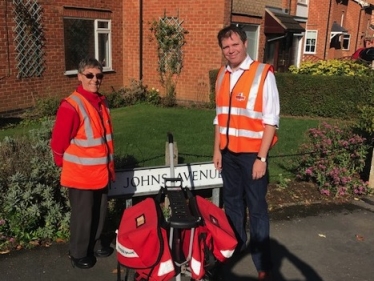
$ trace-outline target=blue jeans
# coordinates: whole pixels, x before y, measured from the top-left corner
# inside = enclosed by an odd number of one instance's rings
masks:
[[[266,200],[267,187],[268,183],[268,170],[265,176],[260,179],[252,180],[252,168],[257,155],[256,153],[233,153],[225,149],[222,153],[222,170],[221,174],[223,179],[223,201],[226,214],[236,234],[238,241],[238,250],[245,249],[247,239],[246,228],[247,215],[246,214],[246,207],[248,207],[249,213],[249,222],[250,236],[249,247],[253,261],[257,271],[269,271],[272,266],[270,250],[269,224],[268,207]]]

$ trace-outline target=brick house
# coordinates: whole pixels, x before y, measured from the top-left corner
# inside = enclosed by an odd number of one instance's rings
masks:
[[[129,84],[131,80],[142,80],[145,86],[158,88],[163,93],[159,79],[156,41],[150,30],[152,21],[165,17],[176,19],[188,33],[185,37],[186,43],[183,47],[183,68],[178,80],[176,90],[179,102],[205,102],[209,100],[209,71],[220,67],[225,62],[217,43],[216,35],[219,29],[231,23],[241,25],[248,35],[248,52],[254,59],[273,64],[276,71],[286,71],[290,65],[299,65],[301,61],[313,57],[319,59],[337,58],[351,55],[355,50],[371,40],[371,4],[361,0],[264,0],[260,1],[244,0],[199,0],[191,1],[169,0],[135,0],[127,1],[83,0],[76,2],[69,0],[5,0],[0,2],[0,13],[6,16],[0,18],[0,58],[4,65],[0,70],[0,116],[7,116],[34,105],[36,100],[52,96],[65,97],[78,85],[76,65],[82,56],[94,56],[104,63],[105,76],[101,90],[104,94],[115,91]]]
[[[308,6],[309,10],[307,16],[306,31],[304,37],[304,61],[314,57],[324,60],[351,56],[357,49],[367,46],[372,42],[371,22],[371,18],[373,6],[369,1],[353,0],[311,0]]]
[[[296,5],[299,5],[296,0],[287,1],[287,3],[282,3],[282,0],[262,1],[247,1],[233,0],[232,22],[241,25],[246,30],[249,40],[248,52],[252,58],[274,65],[274,70],[282,72],[286,71],[290,65],[298,65],[301,55],[301,45],[305,23],[307,19],[305,13],[295,9]],[[291,4],[295,4],[294,9],[291,9]]]

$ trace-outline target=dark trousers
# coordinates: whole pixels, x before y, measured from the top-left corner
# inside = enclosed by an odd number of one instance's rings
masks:
[[[107,188],[96,190],[86,190],[71,188],[69,188],[69,199],[71,208],[70,229],[70,242],[69,247],[70,255],[76,258],[81,258],[87,256],[93,255],[96,242],[99,240],[104,226],[105,219],[107,212]]]
[[[249,223],[250,237],[249,246],[252,258],[255,266],[258,271],[268,271],[272,267],[270,251],[269,223],[268,208],[266,197],[268,181],[268,171],[262,179],[252,180],[252,170],[257,154],[253,153],[233,153],[226,150],[222,152],[222,170],[221,174],[223,179],[223,200],[225,211],[238,239],[238,250],[244,250],[247,241],[246,226],[247,217],[246,212],[246,207],[248,207],[249,213]]]

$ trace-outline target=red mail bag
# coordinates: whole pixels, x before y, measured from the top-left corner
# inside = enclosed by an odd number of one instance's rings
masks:
[[[202,278],[209,270],[213,268],[216,261],[224,262],[231,257],[237,245],[237,240],[235,234],[230,225],[224,211],[211,202],[197,195],[189,200],[194,200],[198,210],[202,218],[202,224],[195,229],[192,251],[192,257],[189,263],[192,278],[197,280]],[[189,239],[191,234],[191,230],[183,230],[183,250],[185,254],[187,254],[189,245]]]
[[[163,218],[161,210],[159,206],[153,198],[147,198],[141,202],[125,210],[122,217],[117,234],[116,246],[118,262],[125,267],[135,269],[136,273],[136,280],[164,281],[169,280],[175,275],[175,270],[174,265],[168,244],[167,231],[160,225]]]

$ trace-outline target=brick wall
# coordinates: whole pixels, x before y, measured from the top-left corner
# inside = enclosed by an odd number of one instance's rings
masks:
[[[3,65],[0,69],[0,116],[10,115],[9,114],[29,107],[35,104],[35,100],[45,97],[56,96],[63,97],[69,95],[75,88],[78,84],[77,75],[65,76],[63,24],[63,20],[64,16],[72,16],[92,18],[103,18],[112,20],[113,56],[113,73],[107,73],[105,77],[101,88],[102,92],[108,92],[112,91],[112,87],[116,89],[123,85],[122,42],[122,1],[82,0],[78,2],[71,0],[43,0],[37,1],[43,9],[43,30],[45,38],[45,70],[42,77],[24,78],[18,79],[17,76],[15,47],[13,30],[14,26],[12,0],[0,1],[0,14],[5,16],[0,17],[0,58]],[[64,9],[63,6],[77,7],[86,9]]]
[[[212,0],[199,0],[191,1],[169,0],[160,1],[152,0],[143,1],[143,34],[142,38],[143,60],[142,64],[140,63],[139,56],[140,45],[139,28],[140,1],[124,1],[124,42],[123,53],[124,77],[125,81],[129,81],[133,79],[139,80],[142,72],[143,83],[149,87],[159,88],[162,94],[163,90],[159,82],[159,75],[157,71],[157,55],[156,42],[150,30],[150,23],[164,16],[178,17],[180,21],[183,21],[182,27],[189,32],[185,37],[187,43],[183,46],[184,60],[184,65],[177,84],[177,99],[181,101],[196,101],[200,102],[209,100],[209,70],[219,68],[223,62],[221,52],[218,46],[216,37],[219,30],[230,22],[231,0],[214,1]]]

